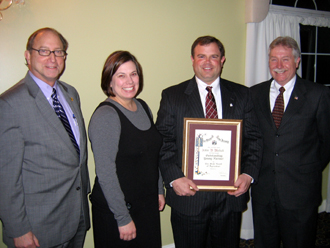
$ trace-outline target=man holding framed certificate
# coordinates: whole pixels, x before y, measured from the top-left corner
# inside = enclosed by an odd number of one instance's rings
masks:
[[[247,192],[252,180],[257,180],[261,161],[262,145],[262,140],[252,102],[249,89],[244,86],[220,78],[221,71],[225,60],[225,52],[223,44],[216,37],[204,36],[196,39],[191,48],[191,58],[195,75],[192,79],[166,89],[162,93],[162,98],[157,118],[156,125],[163,138],[163,144],[160,155],[160,167],[167,191],[166,196],[167,203],[171,208],[171,219],[174,238],[176,248],[233,247],[239,247],[241,215],[246,208],[249,197]],[[217,153],[207,151],[203,161],[221,159],[225,157],[230,160],[229,151],[233,150],[232,146],[228,146],[228,142],[241,146],[240,166],[241,173],[233,183],[236,190],[227,191],[215,190],[199,190],[198,185],[190,178],[185,175],[182,168],[187,164],[183,164],[183,140],[189,138],[184,133],[185,118],[196,118],[201,121],[205,118],[231,120],[242,121],[242,135],[240,140],[227,132],[222,133],[223,129],[218,130],[219,124],[209,129],[207,125],[197,126],[195,132],[190,133],[199,148],[205,144],[209,148],[222,142],[226,148],[218,148],[223,152]],[[206,169],[211,172],[211,163]],[[193,154],[200,150],[193,149]],[[216,170],[222,174],[221,169]],[[235,132],[239,135],[240,131]]]

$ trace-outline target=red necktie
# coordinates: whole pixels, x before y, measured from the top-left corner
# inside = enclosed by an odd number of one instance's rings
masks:
[[[276,99],[272,114],[276,127],[279,128],[282,118],[284,111],[284,106],[283,93],[285,90],[284,86],[279,89],[280,92]]]
[[[215,99],[213,94],[212,93],[212,87],[209,86],[205,88],[208,92],[208,93],[206,97],[206,105],[205,103],[206,116],[204,117],[212,119],[217,119],[218,117],[216,105]]]

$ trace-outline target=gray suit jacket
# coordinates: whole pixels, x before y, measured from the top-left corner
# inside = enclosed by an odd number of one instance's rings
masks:
[[[90,227],[89,213],[87,195],[90,191],[89,179],[87,165],[87,142],[84,122],[80,107],[80,101],[77,91],[71,86],[63,82],[57,82],[76,117],[80,132],[80,159],[64,127],[38,86],[27,72],[26,77],[0,96],[0,217],[3,224],[3,240],[9,246],[13,246],[13,238],[21,236],[32,230],[40,242],[41,247],[51,247],[70,240],[76,233],[81,213],[83,211],[86,227]]]
[[[279,129],[276,128],[271,113],[269,96],[270,86],[273,79],[267,81],[256,85],[251,88],[252,96],[258,118],[260,123],[260,127],[264,137],[264,146],[262,164],[260,171],[258,183],[252,186],[252,201],[265,205],[269,203],[275,186],[279,195],[280,201],[284,208],[291,209],[297,209],[306,207],[306,205],[313,206],[319,205],[321,201],[321,191],[322,171],[328,163],[330,158],[330,90],[322,85],[304,80],[297,76],[296,82],[286,109]]]
[[[195,215],[200,212],[204,204],[205,195],[209,192],[197,192],[193,197],[177,196],[173,189],[169,187],[169,183],[174,180],[184,176],[182,169],[182,150],[184,117],[197,118],[205,118],[195,77],[192,79],[166,89],[162,93],[162,98],[156,123],[156,127],[163,136],[163,144],[160,154],[160,167],[166,188],[167,186],[166,200],[169,205],[181,213],[189,215]],[[262,141],[258,126],[258,121],[254,112],[251,96],[248,88],[221,78],[220,83],[223,119],[239,119],[243,120],[243,138],[241,162],[241,173],[248,174],[257,180],[261,161]],[[227,195],[227,199],[229,208],[234,211],[242,211],[247,208],[247,202],[249,198],[248,192],[238,197]]]

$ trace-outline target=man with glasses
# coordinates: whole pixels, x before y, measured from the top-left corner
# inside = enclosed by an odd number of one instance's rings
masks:
[[[71,86],[58,80],[64,70],[67,54],[68,42],[59,32],[50,28],[42,28],[33,33],[28,40],[25,55],[26,63],[29,69],[24,79],[5,92],[0,97],[0,218],[3,224],[3,241],[9,247],[83,247],[85,236],[90,224],[87,196],[90,190],[87,163],[87,145],[85,128],[80,106],[80,100],[77,91]]]

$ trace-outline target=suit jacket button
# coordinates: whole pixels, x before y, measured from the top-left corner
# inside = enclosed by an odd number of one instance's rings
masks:
[[[129,203],[126,203],[126,206],[129,211],[132,207],[133,206]]]
[[[80,188],[79,185],[76,189],[77,191],[81,189]]]
[[[274,170],[272,170],[273,174],[276,174],[276,171]]]
[[[279,156],[279,154],[277,153],[275,153],[275,156]]]

